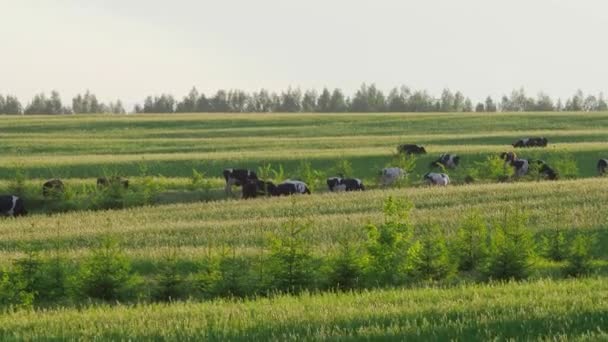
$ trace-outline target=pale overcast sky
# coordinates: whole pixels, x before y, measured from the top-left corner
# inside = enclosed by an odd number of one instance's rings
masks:
[[[375,83],[383,90],[401,84],[427,89],[437,96],[444,87],[462,91],[476,101],[488,95],[499,96],[523,85],[531,96],[542,90],[555,97],[568,97],[578,88],[593,93],[608,91],[608,0],[377,0],[373,1],[321,0],[294,1],[282,0],[197,1],[193,0],[154,1],[150,0],[0,0],[0,93],[17,95],[24,104],[36,93],[58,89],[65,101],[88,88],[104,101],[120,98],[129,106],[149,95],[166,92],[181,98],[193,85],[203,92],[213,92],[219,88],[260,89],[280,90],[290,86],[305,88],[340,87],[350,94],[363,82]]]

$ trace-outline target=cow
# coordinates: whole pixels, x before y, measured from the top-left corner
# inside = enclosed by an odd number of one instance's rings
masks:
[[[350,191],[362,191],[366,189],[360,179],[352,178],[332,177],[327,179],[327,183],[329,190],[333,192]]]
[[[287,180],[282,183],[271,189],[271,196],[286,196],[294,194],[311,194],[311,193],[306,183],[300,181],[294,180]]]
[[[27,210],[25,208],[24,201],[20,197],[13,195],[0,195],[0,215],[3,216],[13,217],[24,216],[28,214]]]
[[[393,184],[404,177],[405,173],[406,172],[402,169],[397,167],[388,167],[390,168],[385,168],[380,171],[380,182],[382,186],[388,186]]]
[[[59,179],[52,179],[47,181],[43,184],[42,193],[44,198],[51,196],[58,196],[64,192],[64,183]]]
[[[97,180],[97,187],[100,188],[104,188],[113,186],[118,185],[122,186],[124,189],[128,189],[129,185],[129,180],[125,178],[118,176],[113,176],[111,177],[99,177]]]
[[[398,146],[398,152],[408,154],[406,155],[417,154],[427,154],[426,150],[423,146],[414,144],[403,144]]]
[[[517,159],[509,163],[514,169],[514,175],[519,178],[524,176],[528,174],[531,168],[533,168],[538,171],[538,174],[543,177],[550,180],[557,180],[559,177],[557,173],[545,162],[541,160]]]
[[[244,169],[234,169],[230,168],[223,171],[223,175],[226,181],[225,192],[230,195],[232,194],[232,186],[234,185],[238,186],[242,186],[250,180],[257,180],[258,178],[255,172],[250,170]]]
[[[531,137],[529,138],[525,138],[519,139],[511,145],[515,148],[538,147],[546,147],[548,143],[547,139],[543,137]]]
[[[448,175],[444,173],[435,173],[431,172],[424,175],[424,179],[428,182],[427,183],[431,185],[446,186],[450,183],[450,180]]]
[[[440,166],[443,166],[444,168],[453,169],[457,167],[459,165],[460,157],[454,154],[443,153],[436,161],[435,161],[430,164],[430,167],[433,168]]]
[[[600,159],[597,164],[597,169],[598,173],[600,176],[604,176],[608,170],[608,159]]]
[[[244,199],[255,198],[259,196],[270,196],[276,187],[272,182],[259,180],[250,180],[242,186],[242,194]]]

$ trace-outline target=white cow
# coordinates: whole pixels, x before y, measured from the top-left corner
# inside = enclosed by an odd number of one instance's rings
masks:
[[[447,186],[450,182],[449,176],[447,174],[443,173],[427,173],[424,177],[424,178],[429,184],[434,185],[443,186]]]
[[[380,181],[382,186],[388,186],[393,184],[404,177],[406,173],[403,169],[396,167],[388,167],[390,168],[385,168],[381,170],[380,177]]]

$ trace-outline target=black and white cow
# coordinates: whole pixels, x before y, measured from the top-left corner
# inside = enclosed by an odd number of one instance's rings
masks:
[[[557,180],[559,177],[557,173],[545,162],[541,160],[517,159],[509,163],[514,169],[514,175],[519,178],[524,176],[528,174],[531,169],[535,169],[539,175],[547,179],[552,180]]]
[[[388,167],[390,168],[385,168],[380,171],[380,182],[382,186],[388,186],[393,184],[404,177],[406,173],[403,169],[396,167]]]
[[[42,191],[43,197],[56,196],[61,195],[64,191],[64,183],[59,179],[53,179],[46,181],[43,185]]]
[[[243,199],[255,198],[259,196],[270,196],[276,187],[272,182],[259,180],[250,180],[242,186]]]
[[[273,196],[286,196],[296,194],[311,194],[311,193],[308,187],[305,182],[294,180],[287,180],[279,184],[270,191]]]
[[[223,171],[223,175],[225,179],[226,183],[225,192],[228,194],[232,194],[232,185],[240,186],[244,185],[250,180],[257,180],[258,178],[255,172],[250,170],[244,169],[234,169],[230,168]]]
[[[442,166],[449,169],[453,169],[457,167],[459,165],[460,157],[454,154],[443,153],[438,159],[431,163],[430,167],[432,168],[440,166]]]
[[[415,154],[427,154],[426,150],[423,146],[414,144],[403,144],[398,146],[398,152],[408,154],[406,155]]]
[[[126,189],[129,187],[129,180],[125,178],[118,176],[113,176],[111,177],[99,177],[97,180],[97,187],[100,188],[108,187],[112,186],[119,185]]]
[[[512,144],[512,146],[516,148],[535,147],[546,147],[548,143],[548,140],[544,137],[531,137],[529,138],[525,138],[519,139]]]
[[[600,176],[604,176],[608,170],[608,159],[600,159],[597,164],[597,169],[598,173]]]
[[[361,180],[354,178],[350,178],[332,177],[327,179],[327,183],[329,190],[333,192],[350,191],[361,191],[366,190]]]
[[[14,217],[27,215],[27,212],[25,208],[24,201],[20,197],[12,195],[0,195],[0,216],[10,216]]]
[[[424,175],[424,178],[428,184],[433,185],[443,186],[447,186],[450,182],[449,176],[447,174],[443,173],[435,173],[431,172]]]

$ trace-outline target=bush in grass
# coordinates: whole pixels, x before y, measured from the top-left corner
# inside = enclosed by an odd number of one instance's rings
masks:
[[[478,171],[477,174],[484,175],[484,178],[494,181],[498,181],[503,182],[508,180],[512,177],[514,172],[512,167],[505,163],[503,159],[496,155],[491,155],[486,157],[486,160],[482,162],[476,162],[475,164]]]
[[[186,292],[184,286],[184,280],[178,269],[176,255],[171,255],[160,265],[156,274],[156,286],[153,292],[152,296],[154,300],[163,301],[171,301],[181,299],[186,297]]]
[[[275,182],[275,183],[279,183],[285,180],[285,172],[283,167],[280,163],[277,169],[273,168],[272,164],[268,163],[262,166],[258,167],[257,175],[259,179],[266,180],[271,180]]]
[[[117,300],[125,298],[127,294],[133,285],[134,279],[131,273],[131,268],[129,260],[124,255],[116,242],[112,239],[107,238],[102,241],[101,246],[92,252],[82,267],[80,273],[80,279],[82,292],[89,297],[104,300]]]
[[[595,237],[579,233],[574,238],[570,243],[570,244],[566,258],[566,263],[564,271],[567,276],[574,277],[578,277],[590,274],[593,271],[591,250],[596,241]]]
[[[332,174],[338,176],[346,178],[351,177],[353,174],[353,170],[351,162],[346,159],[338,159],[335,164],[331,170]]]
[[[323,183],[325,179],[325,175],[322,171],[314,169],[309,161],[302,161],[297,171],[295,179],[298,179],[306,183],[311,192],[314,192],[318,185]]]
[[[555,158],[551,160],[549,165],[556,171],[560,178],[565,179],[573,179],[577,177],[579,173],[578,165],[574,156],[570,153],[565,153],[559,158]]]
[[[526,226],[527,222],[527,216],[524,212],[516,210],[505,211],[503,219],[495,222],[493,231],[491,235],[490,247],[487,264],[485,272],[489,278],[499,280],[517,280],[526,278],[532,265],[532,260],[535,248],[535,244],[532,235]]]
[[[11,178],[8,186],[8,190],[10,194],[15,195],[21,197],[25,197],[27,193],[27,189],[26,185],[27,175],[24,169],[21,165],[17,165],[14,167],[15,175]]]
[[[33,301],[37,300],[41,286],[43,275],[41,271],[42,262],[37,253],[30,248],[28,246],[25,251],[25,256],[22,257],[13,261],[12,278],[19,290],[30,295]]]
[[[193,168],[192,170],[192,174],[189,185],[188,184],[188,189],[193,191],[196,190],[201,190],[207,194],[212,188],[211,180],[207,178],[204,172],[199,171]]]
[[[541,249],[545,257],[551,260],[556,261],[563,261],[566,257],[568,253],[567,241],[563,230],[555,228],[550,230],[542,237],[541,244]]]
[[[484,264],[488,254],[487,237],[487,226],[479,212],[471,212],[466,215],[459,225],[454,243],[455,253],[457,257],[459,270],[464,271],[471,271],[477,269]]]
[[[0,307],[29,308],[33,307],[34,297],[35,297],[34,293],[28,292],[24,290],[25,286],[20,278],[15,277],[13,273],[5,269],[0,271]]]
[[[405,269],[406,252],[410,245],[413,232],[409,217],[413,205],[410,201],[397,200],[391,196],[384,203],[384,221],[382,225],[367,224],[367,236],[366,249],[368,262],[366,272],[366,276],[370,285],[375,286],[385,286],[398,285],[402,283]]]
[[[350,242],[345,242],[340,245],[339,252],[329,260],[330,273],[328,278],[330,287],[339,290],[351,290],[360,286],[361,281],[363,274],[364,260],[361,252],[357,246]]]
[[[39,301],[44,302],[53,303],[67,299],[69,297],[71,289],[69,287],[70,283],[68,275],[68,261],[58,256],[56,256],[42,264],[41,272],[43,275],[40,280],[38,290]]]
[[[243,297],[254,292],[247,283],[247,278],[251,266],[247,259],[236,255],[236,250],[233,246],[231,255],[224,254],[219,261],[219,276],[216,287],[216,294],[225,297]]]
[[[453,268],[444,236],[440,231],[439,227],[432,225],[420,227],[416,241],[408,248],[406,260],[405,269],[410,281],[424,281],[431,280],[431,281],[444,279],[453,273]]]
[[[267,270],[271,280],[271,288],[276,291],[288,293],[298,293],[309,287],[314,274],[312,264],[312,257],[308,243],[303,237],[303,233],[310,228],[310,223],[305,223],[297,222],[298,218],[295,208],[296,203],[294,197],[288,223],[283,226],[280,234],[272,234],[269,240],[270,250],[267,261]]]
[[[218,294],[218,287],[221,280],[222,275],[220,269],[220,264],[219,259],[209,256],[201,262],[200,266],[200,270],[196,276],[195,281],[197,285],[198,291],[202,296],[204,298],[208,299],[216,297]]]

